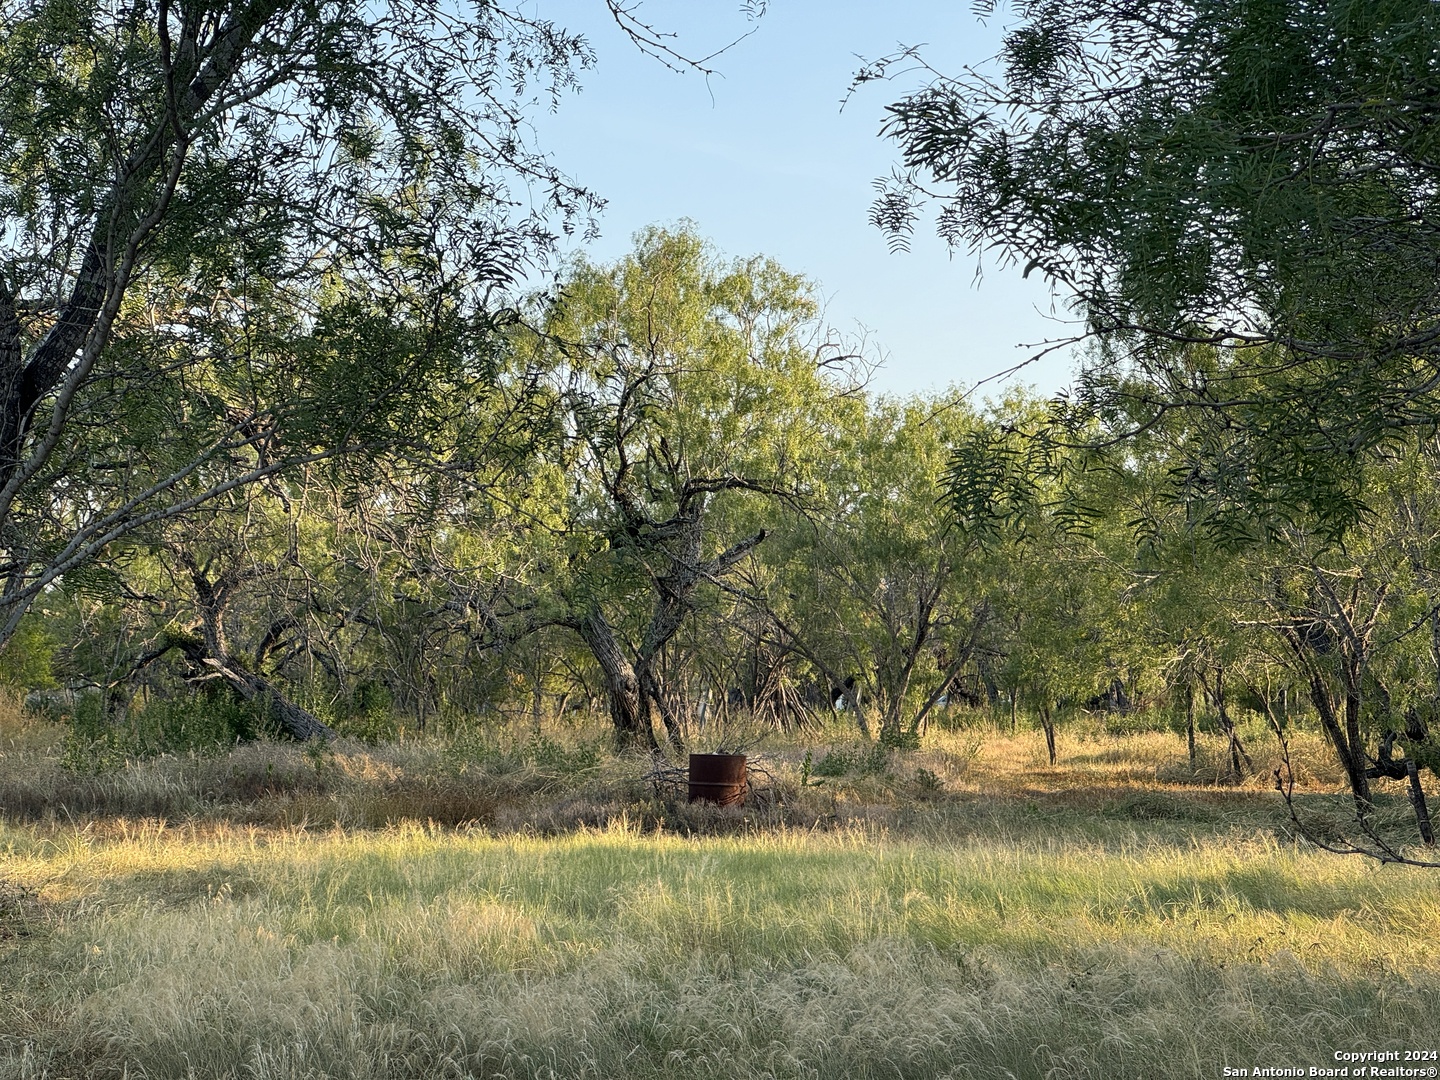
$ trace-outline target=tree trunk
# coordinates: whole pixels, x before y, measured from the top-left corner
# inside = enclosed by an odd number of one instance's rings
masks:
[[[659,748],[650,720],[648,704],[642,694],[640,681],[631,663],[620,647],[608,622],[598,608],[593,608],[579,623],[577,629],[594,656],[602,672],[605,693],[612,720],[617,747],[622,750],[640,748],[654,751]]]
[[[223,662],[212,657],[205,657],[202,663],[222,677],[226,683],[246,701],[259,704],[264,708],[268,719],[283,732],[293,738],[302,741],[318,738],[330,740],[336,737],[336,733],[307,710],[290,700],[269,681],[240,667],[233,662]]]
[[[189,550],[179,546],[171,548],[181,563],[189,570],[201,618],[198,640],[178,642],[193,665],[209,667],[246,701],[262,705],[270,722],[290,737],[303,741],[315,738],[333,739],[337,734],[307,710],[291,701],[270,681],[253,672],[231,652],[226,631],[228,605],[242,584],[260,575],[259,567],[232,568],[212,581]],[[256,667],[260,666],[279,632],[280,622],[271,627],[256,654]]]
[[[1433,689],[1433,700],[1440,702],[1440,597],[1430,596],[1426,598],[1430,605],[1430,649],[1432,664],[1432,669],[1435,673],[1435,681]]]
[[[1187,680],[1185,687],[1185,693],[1187,728],[1187,746],[1189,765],[1192,776],[1197,772],[1197,758],[1194,689],[1193,685]]]
[[[1423,841],[1428,846],[1432,846],[1436,843],[1423,789],[1420,782],[1417,765],[1413,760],[1406,759],[1405,763],[1409,788],[1409,795],[1416,818],[1419,831]]]
[[[1373,806],[1362,753],[1358,744],[1352,748],[1341,725],[1332,700],[1319,672],[1312,672],[1310,677],[1312,702],[1321,718],[1323,727],[1337,753],[1349,781],[1358,812],[1366,815]]]
[[[637,674],[642,697],[647,711],[652,706],[661,718],[671,745],[677,752],[683,751],[685,747],[684,735],[681,723],[673,708],[664,687],[654,671],[653,664],[643,664]]]
[[[1342,670],[1347,683],[1345,690],[1346,715],[1343,722],[1327,686],[1323,671],[1312,655],[1313,649],[1306,626],[1290,623],[1281,629],[1282,636],[1296,658],[1298,666],[1308,681],[1311,701],[1346,773],[1358,813],[1363,816],[1373,809],[1363,749],[1358,731],[1360,698],[1357,687],[1359,663],[1352,658],[1346,661]]]
[[[1237,780],[1243,779],[1247,774],[1247,770],[1253,769],[1253,764],[1228,713],[1225,696],[1223,668],[1216,667],[1213,697],[1221,726],[1227,737],[1231,761],[1232,776]]]
[[[1056,742],[1056,733],[1051,706],[1047,703],[1042,703],[1040,707],[1040,717],[1046,741],[1050,765],[1054,767],[1057,761]]]
[[[927,721],[929,714],[941,698],[947,694],[964,666],[970,659],[974,649],[967,646],[961,653],[959,658],[950,664],[935,687],[925,700],[911,723],[911,731],[918,734],[928,729]]]
[[[1372,804],[1366,773],[1364,746],[1360,729],[1360,717],[1362,702],[1358,665],[1348,661],[1343,667],[1345,682],[1345,731],[1347,743],[1351,749],[1350,758],[1354,763],[1361,779],[1364,783],[1363,803],[1357,796],[1357,804],[1364,813]]]
[[[843,698],[855,716],[858,729],[862,738],[868,741],[873,737],[862,706],[860,688],[858,680],[851,676],[841,686]]]

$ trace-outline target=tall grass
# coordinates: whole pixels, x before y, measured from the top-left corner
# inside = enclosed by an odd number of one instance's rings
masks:
[[[303,1076],[1215,1076],[1224,1064],[1326,1064],[1335,1049],[1409,1046],[1440,1029],[1440,902],[1431,877],[1300,852],[1264,839],[1088,846],[1033,837],[1024,842],[900,840],[853,830],[685,839],[621,828],[551,838],[464,833],[414,826],[380,832],[287,832],[144,824],[110,832],[0,830],[8,874],[44,895],[44,931],[3,943],[0,1076],[299,1077]]]
[[[1440,1031],[1440,895],[1427,872],[1344,861],[1294,846],[1264,785],[1223,790],[1173,778],[1178,740],[1141,731],[1119,741],[1073,730],[1053,771],[1037,738],[960,731],[935,737],[921,754],[866,759],[842,738],[809,749],[812,764],[832,753],[850,764],[800,778],[801,746],[768,751],[782,805],[710,812],[657,799],[633,763],[554,743],[345,747],[327,754],[261,744],[224,758],[171,758],[62,782],[108,784],[87,811],[32,805],[0,826],[0,1078],[81,1077],[1210,1077],[1228,1067],[1333,1065],[1333,1051],[1416,1047]],[[15,754],[34,768],[57,748],[33,731],[0,748],[0,797],[20,793]],[[114,810],[169,783],[183,815],[169,822]],[[468,792],[483,812],[458,829],[424,813]]]

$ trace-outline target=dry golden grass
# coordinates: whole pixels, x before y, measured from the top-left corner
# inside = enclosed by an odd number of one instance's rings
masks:
[[[1440,895],[1429,872],[1336,859],[1295,844],[1264,778],[1223,786],[1189,774],[1182,740],[1166,732],[1107,736],[1097,726],[1062,729],[1060,765],[1049,767],[1038,732],[934,731],[920,752],[874,755],[842,733],[807,746],[775,740],[760,751],[774,781],[750,807],[720,811],[659,798],[643,778],[648,764],[578,748],[584,737],[337,747],[333,752],[254,744],[216,758],[153,759],[93,777],[64,773],[55,732],[0,720],[0,1078],[113,1077],[1212,1077],[1229,1067],[1333,1065],[1333,1051],[1418,1047],[1440,1030]],[[1309,791],[1329,790],[1334,778],[1318,760]]]

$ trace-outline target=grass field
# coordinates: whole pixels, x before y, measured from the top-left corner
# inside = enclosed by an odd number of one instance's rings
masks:
[[[1440,1045],[1440,878],[1433,872],[1345,860],[1296,846],[1264,781],[1224,788],[1188,774],[1182,741],[1166,733],[1069,735],[1057,770],[1044,767],[1039,735],[962,731],[934,737],[921,752],[880,757],[844,742],[775,746],[763,753],[772,777],[765,798],[736,812],[689,808],[650,789],[639,762],[618,760],[572,736],[311,751],[262,743],[219,756],[158,759],[87,775],[64,771],[58,729],[12,718],[0,743],[0,1077],[1220,1077],[1230,1069],[1336,1067],[1335,1052],[1431,1049]],[[1312,790],[1334,783],[1316,743]]]

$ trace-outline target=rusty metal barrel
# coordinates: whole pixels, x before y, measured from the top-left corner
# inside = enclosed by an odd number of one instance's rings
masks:
[[[723,806],[736,805],[744,800],[747,786],[746,767],[747,756],[738,754],[689,754],[689,779],[688,802],[704,801]]]

